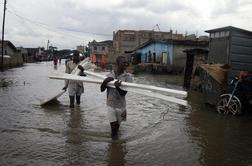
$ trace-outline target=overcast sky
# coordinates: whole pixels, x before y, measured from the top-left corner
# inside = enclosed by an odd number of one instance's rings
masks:
[[[89,41],[95,40],[97,41],[108,40],[112,40],[113,31],[129,29],[132,30],[158,30],[157,23],[161,31],[167,31],[171,30],[184,34],[187,32],[189,34],[208,35],[203,31],[224,26],[233,26],[252,31],[252,0],[7,0],[7,6],[5,32],[5,39],[11,41],[15,46],[32,47],[36,47],[41,46],[46,47],[48,39],[51,45],[55,46],[61,49],[66,48],[75,49],[77,45],[87,45]],[[1,19],[2,21],[3,6],[4,0],[0,1],[1,10]]]

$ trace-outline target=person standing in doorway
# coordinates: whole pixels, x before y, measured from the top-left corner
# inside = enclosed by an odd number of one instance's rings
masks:
[[[75,99],[76,97],[76,103],[79,107],[80,103],[81,95],[84,91],[84,87],[82,82],[78,81],[65,80],[65,86],[63,87],[63,91],[64,90],[68,89],[70,101],[70,108],[74,108]],[[73,59],[67,62],[66,65],[65,73],[66,73],[70,74],[74,69],[77,65],[79,70],[80,68],[81,72],[80,76],[85,76],[84,72],[83,74],[84,68],[81,66],[77,64],[80,62],[80,58],[79,53],[78,51],[74,51],[73,54]]]
[[[107,113],[111,128],[111,135],[112,139],[117,139],[118,135],[118,131],[121,123],[122,121],[126,121],[127,112],[126,111],[126,101],[125,97],[127,93],[128,92],[120,88],[121,84],[121,81],[128,82],[133,82],[133,78],[131,74],[126,72],[126,67],[127,69],[128,63],[125,57],[121,56],[118,56],[116,60],[116,66],[114,70],[112,70],[110,74],[108,74],[106,79],[104,79],[103,83],[102,83],[100,88],[102,92],[106,90],[107,88]],[[113,79],[117,79],[117,80],[114,84],[115,88],[108,87],[107,85],[109,82],[115,80]]]

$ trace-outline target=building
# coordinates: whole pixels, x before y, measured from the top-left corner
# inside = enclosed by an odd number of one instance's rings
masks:
[[[108,40],[99,42],[96,42],[95,40],[91,42],[90,41],[88,45],[89,49],[89,55],[93,61],[93,62],[98,64],[99,65],[103,64],[104,65],[109,63],[113,63],[115,62],[115,58],[113,52],[113,42],[112,40]]]
[[[27,63],[28,61],[28,50],[25,48],[21,47],[17,47],[17,50],[20,52],[24,63]]]
[[[139,63],[157,63],[167,65],[167,64],[170,65],[172,64],[173,54],[173,50],[172,43],[165,41],[161,41],[151,40],[143,44],[135,49],[135,54],[136,62]]]
[[[80,46],[76,46],[76,50],[83,55],[84,55],[85,50],[85,46],[83,45],[78,45]]]
[[[185,53],[184,50],[193,49],[208,49],[209,47],[209,42],[206,38],[206,40],[200,40],[196,39],[198,40],[176,40],[172,41],[173,45],[173,67],[180,72],[183,72],[185,68],[186,64],[186,58],[187,58]]]
[[[131,51],[137,47],[138,47],[147,42],[150,40],[166,40],[170,39],[179,40],[183,40],[184,38],[182,34],[175,34],[171,31],[169,32],[165,32],[149,30],[142,30],[138,31],[132,30],[120,30],[118,31],[113,33],[113,47],[115,51],[115,56],[122,55],[127,55],[127,51]]]
[[[207,49],[208,47],[208,41],[203,41],[181,40],[162,40],[164,41],[156,40],[151,40],[136,48],[133,52],[134,62],[135,64],[140,63],[153,63],[165,65],[172,66],[173,70],[176,71],[181,72],[184,70],[186,63],[186,55],[184,51],[184,50],[200,48],[201,49]]]
[[[47,54],[44,47],[38,47],[37,49],[36,56],[39,61],[43,61],[47,60]]]
[[[47,55],[45,50],[44,47],[39,47],[37,48],[26,48],[28,52],[28,62],[34,62],[39,61],[48,60],[48,55]]]
[[[240,71],[245,71],[252,72],[252,32],[247,30],[242,29],[230,26],[219,28],[204,31],[209,33],[210,39],[209,43],[208,64],[204,64],[200,65],[199,75],[201,83],[200,82],[202,92],[206,102],[210,104],[216,105],[218,101],[220,95],[227,92],[228,88],[228,82],[234,77],[239,75]]]
[[[7,41],[4,41],[3,49],[4,49],[3,63],[3,67],[5,68],[9,68],[23,65],[23,59],[21,55],[20,51],[18,51],[16,47],[9,41],[5,40]],[[2,55],[1,53],[0,63],[2,66]],[[0,47],[2,50],[2,42],[0,40],[1,44]]]
[[[205,31],[206,33],[207,31],[210,35],[209,51],[208,62],[211,63],[215,63],[228,64],[232,67],[228,74],[228,78],[229,80],[233,77],[238,75],[241,70],[246,70],[244,71],[252,72],[252,32],[247,30],[242,29],[230,26],[226,26],[228,27],[224,27]]]

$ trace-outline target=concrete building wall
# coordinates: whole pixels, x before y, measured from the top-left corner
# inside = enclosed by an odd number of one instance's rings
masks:
[[[187,49],[191,49],[193,47],[189,46],[179,45],[174,45],[173,48],[174,55],[173,58],[173,65],[180,70],[183,70],[185,66],[186,62],[186,55],[183,51]]]
[[[9,66],[12,67],[14,67],[19,66],[23,64],[23,59],[21,55],[21,52],[16,51],[9,47],[7,47],[7,55],[10,55],[11,57]]]
[[[186,55],[183,51],[189,48],[190,47],[178,45],[174,45],[173,50],[174,54],[173,59],[173,65],[177,68],[179,68],[179,70],[183,70],[185,66],[186,62]]]
[[[208,50],[209,45],[208,41],[190,41],[186,40],[183,42],[177,43],[173,43],[173,54],[174,52],[173,59],[173,65],[184,68],[186,64],[186,53],[184,52],[185,50],[194,49],[204,49]]]
[[[28,62],[28,53],[27,49],[20,47],[18,47],[17,50],[20,51],[22,58],[24,63]]]
[[[23,65],[23,59],[21,55],[21,52],[19,52],[15,49],[17,48],[13,48],[14,46],[12,48],[11,44],[12,45],[9,41],[7,42],[5,42],[4,47],[4,55],[8,55],[10,57],[8,58],[4,58],[3,63],[4,68],[8,68],[15,67]],[[0,58],[0,64],[2,64],[2,58]]]
[[[186,64],[186,53],[184,51],[186,50],[195,48],[208,49],[208,46],[202,46],[202,47],[190,45],[173,45],[173,65],[175,69],[182,72],[183,71],[184,71]]]
[[[153,31],[147,30],[133,31],[135,30],[120,30],[115,33],[114,31],[113,40],[113,48],[114,46],[116,56],[126,54],[126,52],[127,52],[131,51],[150,40],[166,40],[170,39],[183,40],[183,35],[181,34],[173,34],[172,31],[168,32]]]
[[[13,55],[15,56],[12,56],[11,61],[11,67],[14,67],[23,65],[23,59],[21,53],[22,52],[17,52]]]

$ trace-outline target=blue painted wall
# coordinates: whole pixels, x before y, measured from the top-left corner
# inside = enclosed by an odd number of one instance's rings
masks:
[[[148,45],[144,47],[139,49],[135,52],[141,56],[141,63],[148,63],[149,61],[148,56],[150,51],[153,59],[153,53],[157,54],[156,55],[156,60],[161,60],[162,54],[163,52],[167,52],[168,56],[167,60],[167,64],[172,64],[173,60],[173,47],[172,45],[167,43],[155,42],[156,43],[151,43]],[[147,59],[146,57],[147,54]]]

